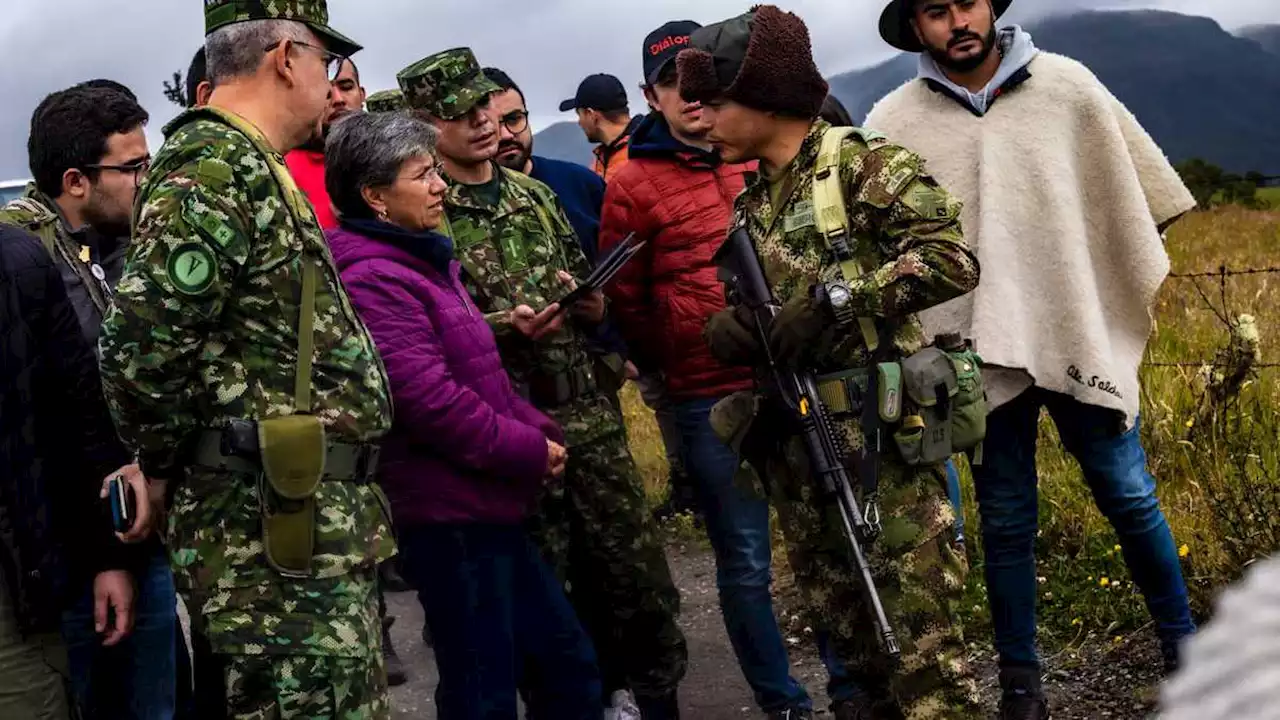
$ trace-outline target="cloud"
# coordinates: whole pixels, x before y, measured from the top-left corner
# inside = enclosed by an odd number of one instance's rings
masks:
[[[593,71],[617,74],[631,90],[634,109],[643,106],[639,90],[641,42],[648,31],[673,18],[713,22],[746,10],[751,3],[743,0],[703,0],[696,4],[674,0],[651,0],[641,3],[593,0],[329,0],[333,25],[367,46],[356,58],[369,92],[394,86],[396,70],[438,50],[464,45],[474,48],[482,64],[503,67],[525,90],[536,127],[565,117],[556,112],[559,101],[572,95],[580,79]],[[157,144],[161,126],[178,112],[162,95],[162,82],[187,66],[203,35],[202,3],[192,0],[2,0],[0,33],[6,100],[0,110],[0,179],[26,175],[25,141],[30,112],[45,94],[92,77],[110,77],[131,86],[153,115],[149,136]],[[839,72],[883,59],[891,53],[876,33],[876,22],[884,0],[784,0],[778,4],[805,17],[812,32],[817,62],[825,73]],[[1054,0],[1054,13],[1084,9],[1156,7],[1212,16],[1227,27],[1280,21],[1280,1],[1262,0]],[[1018,0],[1009,20],[1023,22],[1034,19],[1046,3],[1038,0]]]

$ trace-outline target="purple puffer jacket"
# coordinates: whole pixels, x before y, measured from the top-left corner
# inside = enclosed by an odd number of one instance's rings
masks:
[[[460,283],[458,262],[452,260],[447,238],[436,234],[374,233],[364,223],[331,230],[327,236],[346,288],[382,356],[390,381],[395,413],[393,429],[384,440],[378,477],[390,500],[397,526],[431,523],[518,523],[525,517],[544,476],[547,459],[546,437],[560,442],[561,429],[516,394],[503,367],[492,332]]]

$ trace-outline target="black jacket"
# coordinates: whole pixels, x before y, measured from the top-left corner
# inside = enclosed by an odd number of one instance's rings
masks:
[[[83,335],[81,325],[52,259],[33,235],[9,226],[0,226],[0,571],[4,571],[21,626],[26,633],[56,630],[70,584],[110,568],[124,568],[133,553],[115,540],[98,494],[103,477],[131,460],[118,440],[102,393],[95,352]]]

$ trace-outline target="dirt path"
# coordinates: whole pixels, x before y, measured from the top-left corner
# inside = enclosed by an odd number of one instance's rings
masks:
[[[690,670],[681,688],[682,715],[689,720],[733,720],[762,718],[755,706],[724,631],[715,584],[715,562],[709,550],[699,545],[669,545],[669,556],[675,578],[682,593],[682,626],[689,642]],[[1144,635],[1119,643],[1107,641],[1087,644],[1077,651],[1052,657],[1047,668],[1047,685],[1055,718],[1062,720],[1142,720],[1152,712],[1153,685],[1158,681],[1159,656],[1154,642]],[[408,683],[391,691],[396,720],[432,720],[436,718],[433,695],[437,679],[432,653],[420,640],[422,612],[412,592],[388,595],[389,611],[398,619],[392,629],[393,641],[411,676]],[[795,676],[808,687],[817,708],[826,709],[825,672],[808,638],[788,634]],[[975,661],[983,679],[984,692],[994,710],[996,670],[989,649],[975,648]]]

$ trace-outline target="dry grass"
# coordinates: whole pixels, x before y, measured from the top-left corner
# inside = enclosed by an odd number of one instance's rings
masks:
[[[1147,368],[1143,370],[1143,437],[1164,508],[1179,544],[1185,546],[1185,567],[1197,612],[1208,612],[1213,594],[1238,577],[1245,563],[1280,549],[1280,370],[1266,369],[1244,388],[1238,404],[1215,411],[1216,427],[1190,442],[1188,424],[1199,412],[1202,384],[1199,368]],[[1068,643],[1087,633],[1117,633],[1144,625],[1149,619],[1116,548],[1115,534],[1096,509],[1076,463],[1062,451],[1051,423],[1043,421],[1039,461],[1041,481],[1041,534],[1037,544],[1040,561],[1042,634],[1050,645]],[[1170,231],[1169,250],[1175,272],[1215,271],[1221,265],[1236,269],[1280,264],[1280,211],[1252,211],[1231,207],[1188,216]],[[1171,279],[1162,291],[1157,310],[1157,328],[1147,356],[1153,361],[1196,361],[1213,358],[1229,339],[1227,327],[1189,280]],[[1208,299],[1229,317],[1252,313],[1262,336],[1263,363],[1280,361],[1280,274],[1231,277],[1224,298],[1216,280],[1198,281]],[[654,418],[631,387],[624,394],[630,438],[652,499],[665,494],[666,464]],[[969,621],[980,626],[987,622],[980,570],[970,577]],[[976,529],[978,519],[971,484],[965,471],[965,505],[969,527]],[[981,568],[980,533],[969,532],[974,570]]]

